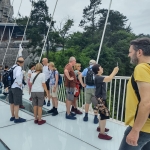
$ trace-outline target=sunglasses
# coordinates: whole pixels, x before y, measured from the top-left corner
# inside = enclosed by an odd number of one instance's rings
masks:
[[[19,61],[19,60],[16,62],[23,63],[25,62],[23,61]]]

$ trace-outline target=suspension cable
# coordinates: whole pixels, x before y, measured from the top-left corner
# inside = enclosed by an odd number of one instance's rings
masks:
[[[28,18],[24,32],[20,45],[21,46],[22,46],[23,40],[26,33],[27,28],[29,23],[29,21],[31,17],[32,12],[34,5],[32,4],[31,10]],[[18,58],[19,51],[18,51],[15,62],[17,61],[17,56]],[[35,2],[35,1],[34,0],[34,2]]]
[[[10,12],[11,14],[11,8],[9,11],[8,17],[6,21],[4,29],[2,35],[0,43],[1,44],[3,39],[6,28],[7,23],[9,18]],[[13,6],[14,0],[13,0],[11,5]]]
[[[102,46],[104,38],[105,33],[108,20],[111,6],[112,2],[112,0],[110,0],[109,8],[108,11],[105,23],[103,32],[101,41],[98,53],[97,60],[97,64],[99,60],[99,59]]]
[[[44,45],[42,49],[41,55],[39,61],[40,62],[42,57],[43,51],[45,47],[46,43],[49,33],[51,27],[51,23],[52,23],[55,12],[57,6],[58,0],[56,0],[55,8],[54,9],[51,19],[48,30],[47,35],[46,34]]]
[[[9,46],[11,41],[12,36],[16,23],[17,18],[21,7],[22,3],[23,0],[21,0],[20,5],[18,11],[17,16],[15,20],[15,22],[13,26],[12,33],[11,31],[11,36],[9,37],[9,41],[6,49],[2,63],[3,66],[4,62]]]

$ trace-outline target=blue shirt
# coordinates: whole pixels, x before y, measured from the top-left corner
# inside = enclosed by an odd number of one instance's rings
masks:
[[[85,77],[86,77],[88,70],[88,68],[85,68],[82,73],[82,76]],[[95,88],[95,86],[92,86],[86,85],[86,88]],[[90,65],[90,67],[91,69],[93,65]]]
[[[55,75],[59,73],[58,72],[57,70],[55,71],[50,71],[50,80],[49,84],[50,86],[55,85],[56,79],[55,80]]]

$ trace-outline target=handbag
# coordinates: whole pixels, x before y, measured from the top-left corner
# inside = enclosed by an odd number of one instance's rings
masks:
[[[74,96],[77,97],[80,95],[80,87],[79,83],[76,83],[75,92],[74,91]]]

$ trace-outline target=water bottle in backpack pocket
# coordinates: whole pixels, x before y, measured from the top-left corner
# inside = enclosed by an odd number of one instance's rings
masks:
[[[11,83],[11,78],[12,77],[8,76],[8,86],[9,88],[12,84]]]

